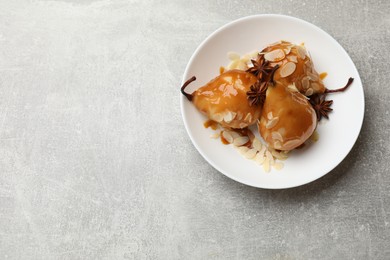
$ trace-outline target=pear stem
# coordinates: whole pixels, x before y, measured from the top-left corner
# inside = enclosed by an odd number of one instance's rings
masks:
[[[190,101],[192,101],[193,97],[192,94],[189,94],[184,91],[187,86],[191,83],[196,80],[196,77],[194,76],[192,77],[185,82],[181,88],[181,93]]]
[[[352,83],[354,79],[355,78],[350,77],[348,80],[347,84],[343,87],[338,89],[331,90],[327,89],[326,88],[325,93],[329,93],[342,92],[346,90]]]

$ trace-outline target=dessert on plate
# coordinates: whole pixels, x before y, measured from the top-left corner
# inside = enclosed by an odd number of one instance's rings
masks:
[[[328,118],[328,114],[332,111],[332,100],[327,100],[327,94],[346,90],[353,83],[353,78],[350,78],[344,87],[332,90],[326,88],[322,80],[326,73],[320,74],[316,71],[312,60],[304,45],[298,45],[285,41],[280,41],[269,45],[255,55],[247,54],[242,57],[234,53],[227,54],[232,61],[227,67],[221,69],[221,73],[205,85],[199,88],[190,94],[185,91],[188,85],[197,79],[193,77],[186,81],[181,88],[182,94],[195,105],[198,110],[223,129],[215,137],[221,137],[222,143],[233,143],[245,157],[263,165],[264,170],[268,172],[271,165],[278,169],[284,166],[275,160],[286,160],[288,152],[301,147],[316,135],[315,131],[319,122],[323,117]],[[254,127],[262,138],[257,138],[252,132]]]

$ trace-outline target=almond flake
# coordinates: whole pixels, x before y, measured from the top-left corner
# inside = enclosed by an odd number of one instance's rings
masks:
[[[275,141],[273,145],[275,149],[281,149],[282,147],[282,145],[280,141]]]
[[[268,159],[266,157],[265,159],[262,165],[263,165],[263,169],[267,174],[270,170],[270,163]]]
[[[292,84],[288,85],[288,89],[292,92],[298,92],[300,91],[296,88],[295,83],[295,82]]]
[[[248,68],[247,64],[243,61],[240,60],[238,63],[236,68],[240,70],[244,70],[244,71],[248,69]]]
[[[227,68],[230,70],[232,69],[236,69],[237,66],[239,62],[239,60],[235,60],[231,62],[230,62]]]
[[[259,151],[261,150],[263,146],[259,139],[255,138],[253,141],[252,145],[254,146],[252,147],[258,151]]]
[[[218,132],[213,134],[210,136],[210,137],[214,139],[216,139],[220,137],[220,133]]]
[[[253,159],[256,155],[257,151],[254,149],[249,149],[244,155],[245,158],[249,159]]]
[[[294,73],[294,72],[296,68],[296,64],[292,62],[287,62],[286,64],[281,67],[280,71],[280,75],[282,78],[287,77]]]
[[[266,123],[266,129],[269,129],[275,126],[279,120],[279,117],[275,117],[273,118]]]
[[[235,112],[233,115],[233,113],[229,111],[227,112],[226,112],[224,116],[224,120],[226,123],[230,123],[234,118],[236,114]]]
[[[238,150],[241,155],[245,155],[246,153],[249,149],[249,148],[245,146],[240,146],[242,147],[238,147]]]
[[[313,73],[309,72],[307,73],[309,78],[310,78],[310,80],[314,81],[318,81],[319,79],[319,77],[317,73]]]
[[[267,117],[270,121],[273,117],[273,115],[272,110],[271,112],[267,113]]]
[[[222,134],[223,138],[229,143],[233,143],[234,140],[233,139],[232,134],[231,136],[230,132],[226,131],[223,131]]]
[[[241,136],[239,137],[234,139],[233,144],[236,146],[241,146],[245,144],[249,141],[249,138],[246,136]]]
[[[238,133],[234,131],[230,131],[228,132],[232,135],[233,139],[235,139],[240,137],[242,136]]]
[[[279,49],[275,49],[275,50],[269,52],[264,55],[264,58],[269,61],[273,62],[277,62],[283,60],[285,58],[285,54],[283,50]]]
[[[282,143],[283,139],[283,138],[281,134],[277,131],[273,131],[271,135],[272,139],[281,141]]]
[[[237,115],[237,120],[241,120],[243,116],[244,115],[240,112],[238,112]]]
[[[309,88],[310,84],[309,78],[308,77],[304,77],[302,80],[302,86],[304,90],[307,90]]]
[[[257,161],[255,162],[261,165],[261,163],[262,165],[265,159],[264,155],[263,155],[259,153],[257,153],[255,157],[254,156],[254,160]]]
[[[304,47],[300,46],[295,47],[297,48],[297,51],[298,55],[301,59],[305,59],[306,55],[306,51]]]
[[[251,113],[248,113],[244,119],[244,121],[246,121],[250,123],[252,121],[252,117]]]
[[[312,88],[311,88],[307,89],[307,91],[305,93],[306,96],[311,96],[314,92]]]
[[[312,88],[317,91],[319,91],[321,88],[319,84],[314,82],[314,83],[311,84]]]
[[[284,164],[280,162],[276,162],[273,166],[276,170],[280,170],[283,169],[284,165]]]
[[[218,113],[216,113],[211,116],[212,117],[211,119],[217,122],[222,122],[223,118],[222,114]]]
[[[288,56],[288,60],[295,63],[299,63],[298,62],[297,56],[293,55],[289,55],[291,56]]]
[[[284,143],[283,147],[289,150],[294,148],[298,146],[300,143],[301,145],[301,140],[297,139],[292,139],[294,140],[290,140],[285,143]]]
[[[283,152],[278,152],[275,150],[271,150],[272,155],[277,159],[282,160],[286,160],[288,157],[287,153]]]
[[[248,126],[248,124],[242,123],[240,123],[239,126],[240,129],[244,128]]]
[[[274,164],[274,159],[270,151],[267,150],[265,153],[265,154],[271,165]]]
[[[240,55],[238,53],[234,52],[228,52],[227,55],[229,59],[233,61],[236,60],[240,59]]]

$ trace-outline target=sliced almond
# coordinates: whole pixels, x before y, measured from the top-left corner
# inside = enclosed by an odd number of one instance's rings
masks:
[[[229,59],[233,61],[233,60],[237,60],[240,59],[240,55],[238,53],[234,52],[228,52],[227,55]]]
[[[275,164],[274,163],[274,159],[270,151],[268,149],[265,153],[265,154],[271,165]]]
[[[237,115],[236,119],[239,120],[241,120],[243,118],[243,114],[240,112],[238,112]]]
[[[306,96],[311,96],[314,92],[312,88],[311,88],[307,89],[307,91],[305,93]]]
[[[318,81],[319,79],[319,75],[317,73],[313,73],[309,72],[307,73],[309,78],[310,78],[310,80],[314,81]]]
[[[257,152],[256,149],[250,149],[244,154],[245,158],[249,159],[253,159],[256,155]]]
[[[236,113],[233,114],[232,112],[228,111],[227,111],[224,116],[223,120],[227,123],[229,123],[233,120],[236,115]]]
[[[244,119],[244,121],[248,122],[249,124],[252,120],[252,116],[251,113],[248,113]]]
[[[288,46],[284,49],[285,55],[288,55],[291,51],[291,47],[289,46]]]
[[[240,129],[244,128],[248,126],[248,124],[242,123],[240,123],[239,126]]]
[[[234,86],[239,89],[245,89],[245,88],[241,79],[236,79],[234,83]]]
[[[264,55],[264,58],[269,61],[273,62],[277,62],[283,60],[285,57],[285,52],[283,50],[279,49],[275,49],[275,50],[269,52]]]
[[[270,121],[273,117],[273,114],[271,110],[270,112],[267,113],[267,117]]]
[[[283,169],[284,165],[284,164],[280,162],[275,162],[277,163],[273,164],[273,166],[276,170],[280,170]]]
[[[246,153],[249,149],[249,148],[245,146],[240,146],[242,147],[238,147],[238,150],[241,155],[245,155]]]
[[[276,159],[282,160],[286,160],[288,157],[288,155],[284,152],[277,152],[276,150],[272,150],[271,153]]]
[[[238,133],[234,131],[230,131],[228,132],[232,135],[233,139],[235,139],[240,137],[242,136]]]
[[[249,141],[249,138],[246,136],[241,136],[239,137],[234,139],[233,144],[236,146],[241,146],[245,144]]]
[[[257,153],[255,157],[254,158],[254,159],[257,163],[261,165],[264,162],[265,158],[264,154]]]
[[[260,140],[256,138],[253,140],[252,146],[253,144],[253,148],[257,150],[258,151],[260,151],[261,150],[263,146]]]
[[[284,143],[283,147],[286,149],[291,149],[291,147],[295,147],[294,148],[301,143],[301,140],[297,139],[292,139],[294,140],[290,140],[285,143]]]
[[[222,134],[223,138],[229,143],[233,143],[234,140],[231,134],[229,134],[231,133],[227,131],[223,131]]]
[[[298,45],[297,47],[296,45],[298,55],[301,59],[305,59],[306,55],[306,51],[304,47]]]
[[[263,165],[263,169],[267,174],[270,170],[270,163],[268,159],[266,157],[265,159],[262,165]]]
[[[240,60],[239,63],[238,63],[236,68],[240,70],[247,70],[248,68],[247,64],[246,63],[246,62]]]
[[[279,128],[278,131],[282,136],[285,135],[286,131],[286,129],[282,127],[283,128]]]
[[[276,140],[274,141],[278,140],[282,142],[283,142],[283,138],[281,134],[277,131],[273,131],[271,134],[272,139]]]
[[[312,88],[316,91],[319,91],[321,87],[320,86],[319,84],[314,82],[314,83],[311,84]]]
[[[229,70],[233,69],[237,69],[236,68],[239,62],[239,60],[233,60],[235,61],[231,61],[227,67]]]
[[[218,132],[213,134],[210,136],[210,137],[214,139],[216,139],[220,137],[220,133]]]
[[[273,67],[276,67],[274,66],[279,65],[280,68],[284,63],[281,61],[278,62],[272,62],[269,64]]]
[[[266,123],[266,128],[269,129],[275,126],[278,122],[279,121],[279,117],[274,117]]]
[[[232,84],[232,77],[230,76],[226,76],[222,78],[224,79],[224,80],[229,83]]]
[[[281,67],[280,71],[280,75],[283,79],[283,77],[287,77],[291,75],[293,72],[294,74],[294,72],[296,68],[296,64],[292,62],[287,62],[286,64]]]
[[[297,56],[293,55],[289,55],[288,58],[289,61],[296,63],[298,63],[298,61]]]
[[[308,77],[304,77],[302,80],[302,86],[304,90],[307,90],[310,86],[310,82]]]
[[[216,114],[212,114],[211,119],[217,122],[222,122],[223,118],[224,118],[222,114],[218,113],[214,113]]]
[[[275,149],[282,149],[282,145],[281,141],[275,141],[273,145]]]
[[[259,152],[261,155],[265,155],[265,153],[267,149],[267,148],[264,144],[263,146]]]
[[[292,92],[299,92],[299,91],[296,87],[295,82],[292,84],[288,85],[288,89]]]

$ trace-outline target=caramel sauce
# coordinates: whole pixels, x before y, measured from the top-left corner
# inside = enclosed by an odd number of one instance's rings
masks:
[[[278,132],[280,128],[285,130],[281,136],[283,141],[281,142],[282,150],[290,150],[300,145],[311,136],[316,126],[316,115],[310,104],[304,96],[298,92],[291,93],[284,85],[276,84],[276,86],[268,89],[266,100],[263,107],[262,116],[259,127],[260,133],[268,144],[272,146],[274,145],[275,140],[272,135],[273,132]],[[271,111],[273,116],[278,118],[277,122],[274,126],[266,128],[266,124],[270,121],[266,118]],[[297,140],[294,144],[288,144],[288,141]]]
[[[261,109],[255,106],[250,106],[247,99],[247,92],[250,88],[257,80],[256,76],[250,73],[240,70],[230,70],[225,72],[212,80],[204,86],[200,88],[193,93],[193,102],[197,109],[207,115],[207,117],[215,120],[219,122],[225,127],[240,128],[254,123],[260,115]],[[226,112],[233,112],[242,115],[241,120],[235,119],[228,123],[222,120],[215,119],[225,116]],[[252,119],[250,123],[243,120],[248,113],[250,114]]]
[[[209,119],[210,120],[208,120],[204,122],[204,126],[205,128],[209,128],[209,127],[214,130],[216,130],[218,127],[218,123],[214,121]]]
[[[325,79],[328,74],[326,73],[328,72],[323,72],[319,74],[319,77],[321,80]]]
[[[297,89],[302,93],[306,93],[306,89],[303,87],[302,80],[309,74],[307,73],[312,73],[313,75],[318,74],[313,67],[312,63],[308,54],[306,55],[304,59],[301,59],[298,53],[297,47],[295,46],[291,48],[291,49],[289,54],[282,60],[277,63],[282,67],[288,62],[289,62],[288,57],[293,56],[297,57],[297,61],[295,64],[296,66],[294,72],[290,75],[286,77],[282,77],[280,74],[281,70],[279,69],[275,74],[274,79],[282,84],[287,86],[290,84],[294,83]],[[283,49],[290,48],[291,43],[282,41],[281,43],[275,45],[269,46],[262,51],[267,52],[272,51],[278,49]],[[310,86],[317,86],[313,89],[315,93],[322,93],[325,91],[325,87],[320,79],[320,75],[316,81],[311,80],[313,84]]]
[[[220,139],[223,144],[226,145],[231,144],[223,137],[223,133],[222,135],[223,132],[221,132]]]
[[[247,136],[249,139],[249,141],[243,145],[241,146],[245,146],[251,149],[253,141],[255,137],[255,136],[251,130],[247,128],[242,128],[244,129],[229,129],[229,131],[235,132],[239,134],[241,136]],[[226,145],[230,144],[223,136],[223,132],[222,130],[220,137],[222,143]]]

